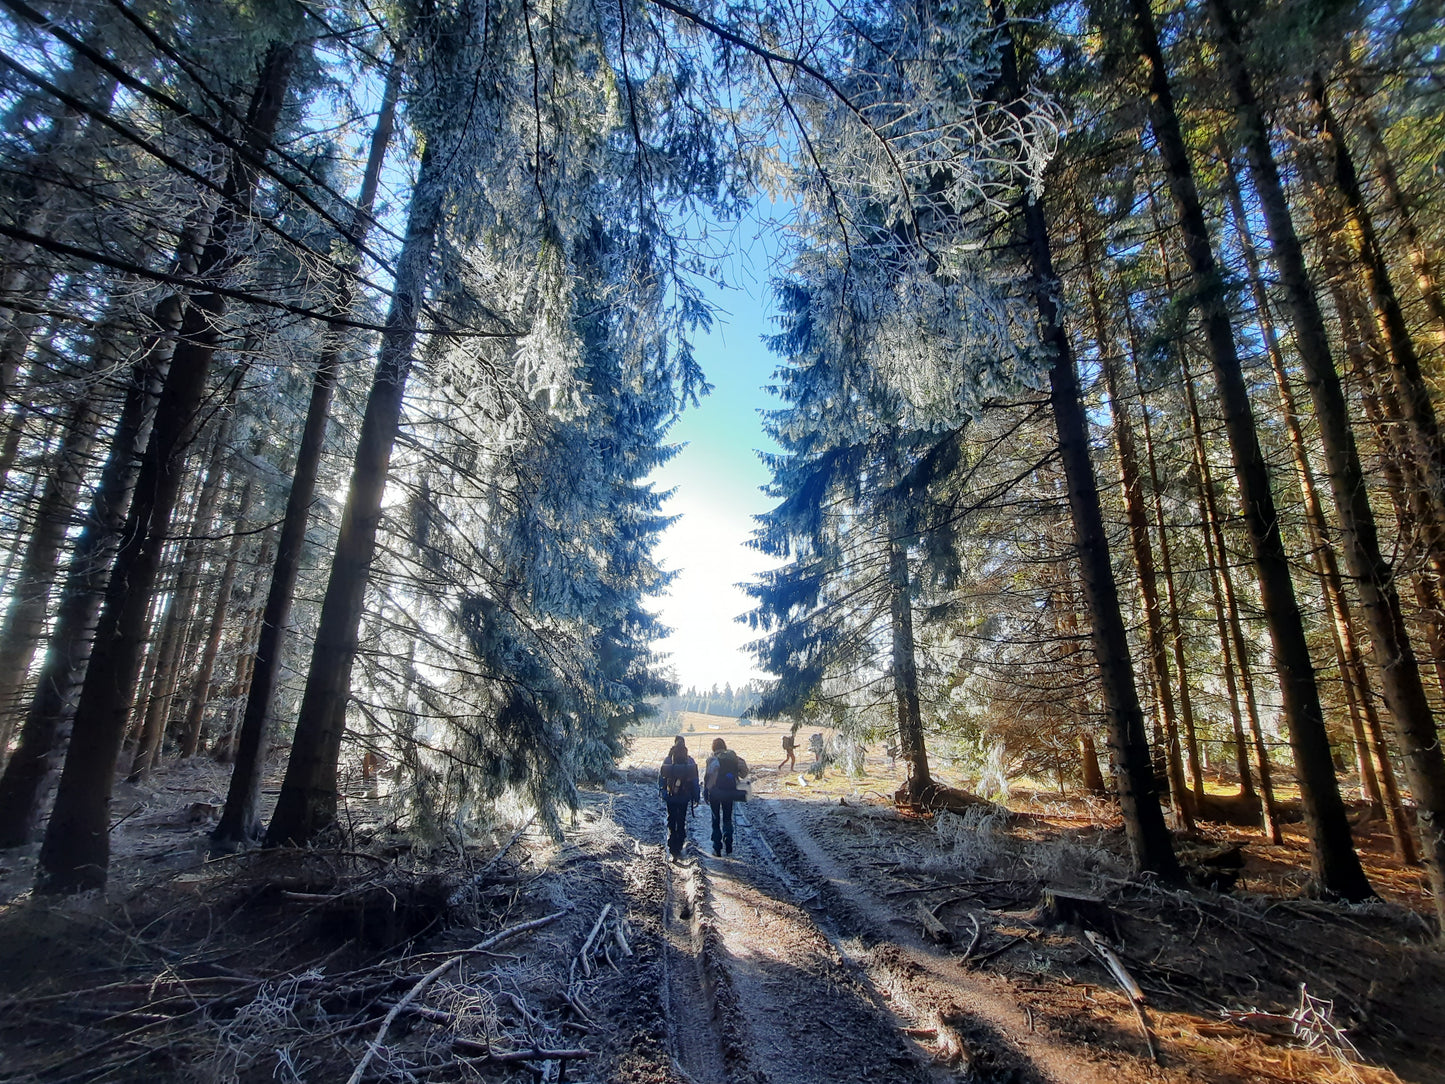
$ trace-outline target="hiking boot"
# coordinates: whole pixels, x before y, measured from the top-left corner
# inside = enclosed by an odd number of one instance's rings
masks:
[[[733,844],[731,840],[727,840],[725,843],[725,849],[727,854],[730,855],[733,853]]]
[[[713,852],[715,856],[721,856],[723,852],[721,844],[714,844],[713,848]],[[730,847],[729,852],[730,854]]]

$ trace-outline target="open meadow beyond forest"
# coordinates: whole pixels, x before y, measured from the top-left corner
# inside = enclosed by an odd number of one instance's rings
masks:
[[[424,1084],[1445,1084],[1445,17],[1431,0],[0,0],[0,1084],[119,1082]]]

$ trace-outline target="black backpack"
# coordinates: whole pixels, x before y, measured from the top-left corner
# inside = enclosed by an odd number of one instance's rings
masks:
[[[697,800],[697,770],[695,761],[688,757],[680,761],[669,760],[663,767],[664,790],[668,798],[691,800]]]
[[[745,800],[746,795],[739,786],[738,757],[734,750],[724,749],[717,754],[717,774],[710,794],[722,800],[734,801]]]

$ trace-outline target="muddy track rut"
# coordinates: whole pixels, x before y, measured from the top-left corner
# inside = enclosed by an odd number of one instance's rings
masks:
[[[608,794],[611,816],[632,839],[625,906],[658,941],[655,970],[661,1035],[651,1012],[648,1044],[664,1047],[669,1077],[693,1084],[805,1084],[886,1080],[893,1084],[925,1084],[961,1080],[1103,1084],[1109,1068],[1046,1034],[1010,994],[1004,979],[964,972],[953,958],[924,943],[886,901],[869,897],[810,835],[791,803],[762,800],[738,806],[734,855],[712,856],[708,809],[700,806],[692,818],[683,861],[671,863],[664,848],[665,819],[653,785],[633,777]],[[939,1023],[965,1039],[962,1053],[940,1060],[937,1044]],[[607,1008],[615,1020],[643,1007],[614,1000]],[[643,1080],[621,1066],[612,1079]]]

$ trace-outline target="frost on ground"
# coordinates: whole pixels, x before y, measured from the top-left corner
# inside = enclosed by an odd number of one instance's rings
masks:
[[[643,768],[588,792],[558,841],[532,826],[421,853],[383,832],[362,833],[343,851],[261,851],[206,862],[204,829],[185,815],[205,781],[194,773],[161,774],[117,834],[118,888],[109,899],[31,900],[25,892],[29,858],[11,855],[0,881],[0,1080],[262,1081],[390,1080],[615,1081],[637,1084],[959,1080],[1131,1084],[1148,1080],[1435,1081],[1445,1060],[1445,964],[1429,943],[1423,898],[1391,861],[1385,839],[1361,836],[1362,850],[1390,900],[1356,908],[1299,898],[1286,874],[1303,854],[1296,834],[1279,850],[1225,830],[1193,847],[1243,842],[1247,858],[1242,891],[1172,890],[1129,878],[1119,833],[1098,806],[1013,794],[1009,810],[983,805],[931,818],[901,815],[886,798],[892,781],[831,770],[802,786],[762,761],[755,798],[739,811],[734,855],[712,857],[706,808],[694,815],[683,863],[667,860],[654,776]],[[1144,996],[1137,1010],[1086,935],[1091,925]],[[1041,903],[1048,893],[1069,896],[1085,917],[1059,923]]]

